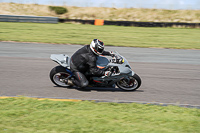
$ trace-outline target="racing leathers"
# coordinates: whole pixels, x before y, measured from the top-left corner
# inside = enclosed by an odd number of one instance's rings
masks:
[[[90,49],[90,45],[87,45],[81,48],[72,55],[70,64],[70,68],[71,70],[74,74],[75,78],[72,82],[77,86],[81,88],[86,87],[88,84],[89,83],[87,79],[84,74],[87,70],[92,75],[98,76],[102,76],[105,75],[105,71],[104,71],[100,69],[96,66],[97,56],[99,55],[94,54],[94,52]],[[102,55],[112,56],[111,55],[111,53],[107,51],[103,51]]]

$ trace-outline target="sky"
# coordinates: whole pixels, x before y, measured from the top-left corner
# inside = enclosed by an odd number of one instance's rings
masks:
[[[200,0],[0,0],[0,2],[5,2],[24,3],[45,4],[46,5],[66,5],[70,6],[87,7],[106,7],[125,8],[150,8],[169,9],[192,9],[196,10],[196,9],[200,10]]]

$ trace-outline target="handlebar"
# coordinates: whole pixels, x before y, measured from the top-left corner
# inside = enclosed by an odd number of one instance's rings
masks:
[[[117,55],[113,57],[114,58],[110,60],[112,61],[110,62],[115,63],[121,64],[125,61],[124,60],[121,56]]]

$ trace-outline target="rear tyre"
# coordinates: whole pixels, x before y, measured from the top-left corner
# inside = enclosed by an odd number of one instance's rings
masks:
[[[139,76],[135,73],[134,75],[127,78],[122,79],[115,84],[121,89],[127,91],[133,91],[138,89],[141,85],[141,80]]]
[[[66,77],[67,78],[71,75],[65,70],[67,69],[61,66],[56,66],[58,67],[54,67],[50,72],[50,75],[49,75],[52,82],[56,85],[60,87],[69,87],[72,85],[68,85],[66,81]]]

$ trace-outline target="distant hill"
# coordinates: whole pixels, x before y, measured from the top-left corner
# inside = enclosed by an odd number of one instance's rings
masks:
[[[57,15],[47,7],[49,7],[48,5],[28,4],[5,3],[4,3],[0,3],[0,14],[13,15],[24,15],[45,16],[55,16],[60,18],[79,19],[91,20],[96,19],[100,19],[118,21],[128,21],[149,22],[185,22],[196,23],[200,23],[200,10],[172,10],[156,9],[152,9],[130,8],[119,8],[89,7],[74,7],[66,6],[67,10],[69,11],[65,14],[61,15]]]

